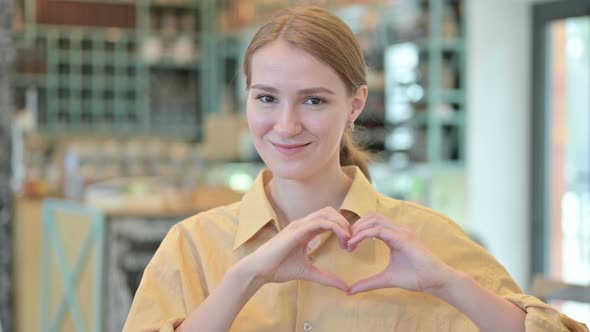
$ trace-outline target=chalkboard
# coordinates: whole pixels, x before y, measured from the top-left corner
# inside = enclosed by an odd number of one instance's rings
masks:
[[[133,298],[138,287],[144,270],[166,234],[175,223],[186,217],[151,218],[138,218],[132,217],[112,218],[108,220],[106,278],[107,287],[105,327],[107,332],[120,332],[127,317]]]

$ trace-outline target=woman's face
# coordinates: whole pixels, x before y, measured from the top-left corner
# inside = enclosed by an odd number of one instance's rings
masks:
[[[249,128],[258,153],[275,176],[287,179],[301,180],[308,179],[325,171],[331,171],[339,166],[339,154],[341,138],[346,125],[355,120],[362,110],[366,97],[366,87],[363,86],[355,96],[350,96],[344,83],[330,66],[318,60],[305,51],[279,39],[256,51],[251,58],[251,84],[247,98],[247,116]]]

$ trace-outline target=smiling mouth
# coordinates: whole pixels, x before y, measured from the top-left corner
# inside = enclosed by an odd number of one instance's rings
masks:
[[[284,144],[272,143],[275,146],[280,148],[289,149],[293,149],[303,147],[309,145],[310,143],[301,144],[287,145]]]
[[[288,155],[292,155],[299,152],[312,143],[299,144],[289,145],[280,144],[276,143],[272,143],[272,144],[277,150],[283,154]]]

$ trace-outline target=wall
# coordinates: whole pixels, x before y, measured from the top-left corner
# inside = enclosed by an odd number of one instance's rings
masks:
[[[467,56],[467,105],[468,109],[467,124],[467,169],[468,213],[467,230],[479,235],[487,247],[508,270],[521,287],[526,288],[529,282],[530,254],[530,153],[531,146],[530,135],[531,45],[531,6],[536,0],[466,0]]]

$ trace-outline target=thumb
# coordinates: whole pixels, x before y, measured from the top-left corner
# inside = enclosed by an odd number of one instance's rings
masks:
[[[353,284],[350,288],[348,294],[351,295],[362,292],[366,292],[377,289],[385,288],[389,288],[388,282],[389,277],[387,275],[385,271],[368,278],[360,280]]]
[[[330,273],[325,272],[320,270],[314,266],[310,264],[306,266],[304,274],[302,277],[302,279],[320,284],[322,285],[339,289],[345,292],[349,292],[349,287],[346,283],[336,276]]]

